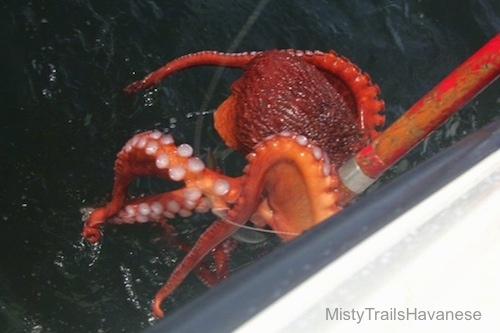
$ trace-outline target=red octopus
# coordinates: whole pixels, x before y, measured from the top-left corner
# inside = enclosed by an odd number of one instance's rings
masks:
[[[218,218],[200,237],[181,262],[158,292],[153,302],[154,316],[163,317],[161,303],[208,254],[227,239],[239,228],[250,221],[258,228],[269,227],[284,240],[290,240],[339,211],[347,195],[345,189],[340,187],[336,171],[347,159],[377,136],[379,127],[384,124],[383,101],[378,97],[379,88],[355,65],[332,51],[328,53],[292,50],[271,50],[260,52],[230,54],[211,51],[205,51],[187,55],[168,63],[142,80],[133,83],[124,89],[129,94],[155,84],[168,75],[185,68],[198,65],[219,65],[244,69],[244,73],[231,87],[231,94],[218,108],[214,115],[216,130],[228,146],[245,154],[248,162],[240,177],[230,177],[206,168],[202,160],[192,155],[193,149],[185,143],[176,146],[171,135],[153,131],[138,134],[128,141],[118,154],[115,166],[115,180],[111,201],[103,207],[96,208],[87,219],[82,235],[91,243],[101,240],[100,227],[106,222],[117,224],[155,222],[165,224],[177,214],[186,218],[192,211],[203,212],[212,211]],[[181,189],[139,198],[127,198],[127,188],[132,180],[141,176],[155,176],[185,183]],[[218,266],[224,267],[225,255],[218,258]]]

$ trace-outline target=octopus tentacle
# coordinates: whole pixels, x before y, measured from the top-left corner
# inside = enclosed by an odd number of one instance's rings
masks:
[[[196,272],[198,276],[202,283],[208,287],[212,287],[214,286],[226,278],[228,273],[229,267],[229,262],[230,256],[236,247],[235,240],[231,237],[225,240],[216,246],[212,251],[211,255],[213,259],[214,267],[213,271],[206,265],[200,265],[196,268]]]
[[[384,101],[378,98],[380,91],[378,85],[372,83],[370,75],[364,72],[356,65],[351,62],[346,58],[337,54],[333,50],[328,53],[317,51],[304,51],[291,49],[286,51],[291,54],[300,57],[317,68],[340,79],[343,84],[345,84],[352,93],[357,107],[357,112],[358,124],[362,130],[367,131],[371,140],[372,140],[380,134],[379,127],[383,125],[386,117],[381,113],[384,108]],[[332,78],[327,77],[332,83]]]
[[[125,209],[123,216],[126,216],[127,194],[127,189],[132,180],[140,176],[155,176],[178,181],[183,181],[187,188],[182,191],[183,196],[199,192],[210,201],[210,206],[220,210],[227,209],[227,204],[233,202],[239,194],[240,179],[222,175],[206,168],[200,159],[192,156],[193,148],[186,144],[175,145],[172,136],[156,131],[151,131],[138,134],[128,141],[118,154],[115,166],[115,181],[111,201],[104,207],[95,209],[88,218],[84,227],[83,236],[91,242],[97,242],[100,238],[100,226],[107,220]],[[134,202],[138,205],[147,203],[143,200],[154,200],[152,199],[138,199]],[[176,194],[167,194],[164,200],[168,200]],[[156,195],[153,199],[160,199],[162,195]],[[119,222],[119,217],[114,221]]]
[[[215,246],[209,254],[213,260],[213,267],[205,257],[198,265],[194,271],[202,283],[209,287],[216,285],[227,277],[230,255],[236,246],[235,242],[232,238],[228,238],[216,246]],[[192,245],[180,240],[175,236],[176,232],[173,226],[165,222],[160,223],[164,231],[165,236],[169,244],[171,244],[175,246],[186,253],[190,252],[193,246]]]
[[[384,123],[385,117],[382,113],[384,106],[383,100],[379,99],[380,90],[378,86],[372,83],[371,77],[366,73],[361,71],[358,66],[354,64],[345,57],[339,55],[333,50],[327,53],[318,51],[286,49],[281,51],[300,58],[321,70],[339,79],[336,80],[327,76],[331,83],[338,84],[338,82],[344,83],[353,94],[358,109],[357,118],[361,129],[366,130],[371,140],[379,135],[379,129]],[[236,53],[227,53],[216,51],[201,51],[182,56],[167,63],[162,67],[146,76],[144,79],[133,82],[124,89],[125,93],[130,95],[138,91],[155,85],[164,78],[180,70],[195,66],[208,65],[243,68],[256,56],[264,52],[259,51]]]
[[[267,136],[285,130],[303,134],[323,148],[337,165],[341,165],[367,143],[374,134],[370,134],[362,120],[374,118],[370,114],[364,115],[365,111],[374,112],[381,109],[360,109],[359,105],[370,105],[363,99],[374,100],[370,94],[374,91],[373,86],[366,76],[354,65],[340,57],[335,62],[337,67],[328,72],[306,61],[305,56],[319,60],[327,60],[324,53],[283,50],[271,50],[258,55],[246,66],[243,75],[232,84],[230,96],[219,106],[214,114],[214,127],[227,145],[234,149],[243,153],[249,153],[254,145]],[[354,81],[358,79],[368,86],[349,84],[343,80],[348,73]],[[378,101],[371,104],[380,107],[384,105]],[[335,70],[341,74],[335,76]],[[356,88],[353,93],[352,87]]]
[[[200,237],[188,254],[174,270],[165,284],[159,290],[154,298],[152,307],[154,315],[157,317],[163,317],[164,313],[161,308],[161,304],[165,298],[169,296],[180,284],[185,278],[213,248],[230,236],[239,226],[235,224],[230,224],[218,219],[217,221],[210,225],[204,233]]]
[[[116,224],[128,224],[135,223],[156,222],[160,223],[165,233],[165,236],[169,243],[188,253],[192,250],[192,246],[179,240],[174,236],[175,230],[171,225],[166,222],[165,218],[173,218],[176,214],[182,217],[186,217],[190,216],[193,210],[201,213],[206,212],[209,208],[206,198],[201,196],[201,192],[196,188],[184,188],[178,190],[131,200],[127,202],[126,206],[115,215],[109,219],[109,223]],[[212,286],[226,278],[228,269],[229,255],[234,248],[233,239],[228,239],[213,248],[211,255],[214,261],[214,272],[210,269],[208,263],[198,262],[195,272],[200,280],[207,286]]]
[[[184,217],[189,217],[194,210],[201,213],[208,212],[210,205],[209,200],[204,196],[199,188],[195,187],[186,187],[181,189],[159,194],[151,195],[145,197],[129,200],[125,202],[123,208],[113,216],[109,218],[109,222],[115,224],[124,224],[154,222],[161,222],[166,218],[172,219],[177,215]]]
[[[327,53],[317,51],[287,49],[279,51],[301,59],[319,69],[333,86],[340,92],[347,88],[352,95],[352,101],[355,105],[352,109],[353,115],[356,119],[359,127],[371,141],[380,134],[380,127],[384,124],[385,118],[383,114],[384,104],[383,100],[379,99],[380,90],[378,86],[372,83],[370,76],[346,58],[337,54],[333,50]],[[186,68],[194,66],[209,65],[244,68],[257,56],[269,51],[261,52],[227,53],[215,51],[202,51],[182,56],[169,62],[159,69],[151,73],[143,79],[130,84],[124,89],[127,94],[131,94],[139,90],[152,86],[167,76]],[[216,126],[219,131],[232,132],[235,125],[235,114],[231,112],[219,112]],[[218,109],[225,110],[232,109],[236,106],[234,98],[230,96]],[[231,136],[223,135],[227,144],[233,148],[238,146],[238,142]],[[229,127],[224,129],[225,125]]]
[[[251,218],[258,223],[259,218],[263,218],[272,229],[281,237],[286,240],[291,239],[340,210],[336,203],[338,198],[334,190],[339,182],[331,171],[332,167],[326,153],[309,141],[306,137],[288,132],[283,132],[278,135],[274,135],[264,140],[255,147],[252,153],[247,156],[248,164],[245,170],[242,192],[234,207],[227,214],[226,218],[236,223],[241,223]],[[251,217],[261,204],[260,194],[264,192],[268,203],[261,207],[269,207],[272,212],[266,211],[253,218]]]
[[[164,78],[176,72],[189,67],[204,65],[213,65],[240,68],[244,66],[258,54],[263,52],[226,53],[215,51],[202,51],[185,55],[167,63],[162,67],[151,73],[141,80],[135,81],[124,88],[124,92],[129,95],[133,94],[139,90],[145,89],[156,84]]]
[[[235,240],[231,238],[228,238],[219,244],[212,250],[210,254],[213,259],[213,270],[206,257],[200,264],[199,263],[194,271],[202,283],[209,287],[214,286],[227,277],[230,255],[236,246]],[[190,252],[193,246],[177,239],[175,236],[175,228],[166,222],[161,224],[164,230],[166,238],[169,244],[175,245],[178,248],[186,253]]]

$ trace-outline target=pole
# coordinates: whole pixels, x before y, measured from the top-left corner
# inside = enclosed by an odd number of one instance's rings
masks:
[[[469,102],[500,75],[500,32],[446,77],[418,101],[400,118],[389,127],[377,138],[370,144],[361,150],[350,160],[339,169],[339,175],[343,184],[350,193],[350,198],[360,193],[370,185],[384,172],[412,149],[428,135],[440,126],[452,115],[461,109],[465,104]]]

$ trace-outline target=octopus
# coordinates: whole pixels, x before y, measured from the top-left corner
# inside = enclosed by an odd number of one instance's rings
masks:
[[[194,212],[211,212],[217,217],[192,246],[179,244],[188,253],[175,268],[166,282],[158,291],[152,303],[153,315],[163,317],[162,303],[182,282],[192,270],[207,280],[218,281],[225,277],[229,254],[228,241],[235,232],[249,223],[258,228],[268,228],[288,242],[341,210],[349,194],[341,185],[337,173],[338,168],[358,151],[377,137],[384,122],[384,102],[380,99],[378,86],[372,83],[370,76],[348,60],[332,51],[269,50],[260,52],[228,53],[213,51],[202,51],[177,58],[144,78],[127,86],[124,91],[129,94],[152,86],[173,73],[192,66],[216,65],[243,69],[243,74],[232,84],[230,96],[220,104],[214,114],[214,127],[226,145],[245,155],[247,163],[240,176],[231,177],[211,169],[198,157],[193,155],[193,148],[187,143],[176,144],[172,135],[154,130],[137,134],[129,140],[118,154],[116,159],[114,185],[110,202],[93,210],[85,221],[82,236],[92,243],[100,241],[102,224],[159,223],[164,226],[169,239],[176,243],[169,221],[176,216],[188,217]],[[180,189],[134,198],[128,195],[127,188],[134,179],[143,176],[153,176],[183,183]],[[210,277],[202,260],[212,255],[217,270]]]

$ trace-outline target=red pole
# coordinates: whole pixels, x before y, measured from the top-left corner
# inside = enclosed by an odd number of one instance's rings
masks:
[[[497,35],[459,66],[430,91],[413,105],[403,116],[396,121],[369,145],[357,153],[353,159],[340,168],[339,173],[344,185],[354,193],[359,193],[367,187],[385,171],[406,154],[433,131],[444,123],[448,118],[459,110],[500,75],[500,34]]]

